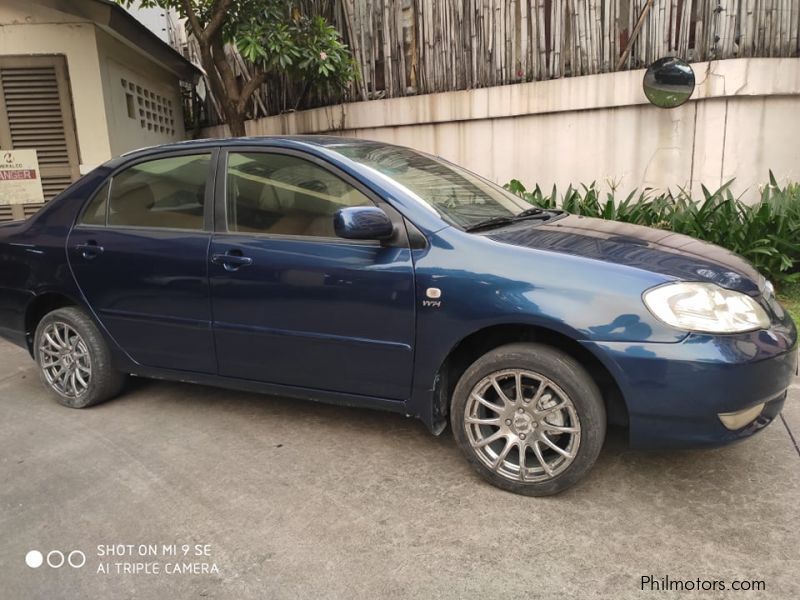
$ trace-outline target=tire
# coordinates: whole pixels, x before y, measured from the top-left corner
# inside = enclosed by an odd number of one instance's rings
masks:
[[[541,496],[557,494],[578,482],[593,466],[603,445],[606,432],[606,411],[599,389],[587,372],[574,358],[555,348],[537,343],[515,343],[496,348],[479,359],[465,371],[455,388],[451,403],[450,418],[455,440],[467,459],[483,478],[499,488],[522,495]],[[520,453],[525,457],[520,468]],[[523,391],[520,399],[517,391],[520,387]]]
[[[83,310],[73,307],[66,307],[49,312],[40,322],[35,332],[33,349],[42,382],[62,405],[72,408],[85,408],[109,400],[122,392],[127,376],[113,369],[110,351],[99,329]]]

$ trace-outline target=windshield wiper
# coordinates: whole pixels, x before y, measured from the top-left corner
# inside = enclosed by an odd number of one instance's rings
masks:
[[[471,232],[509,224],[514,222],[515,218],[510,216],[494,216],[474,224],[466,227],[464,231]]]
[[[526,217],[542,215],[546,211],[539,207],[533,207],[525,210],[518,214],[514,217],[515,219],[526,218]]]
[[[556,210],[547,210],[537,207],[531,207],[514,216],[496,216],[480,221],[473,225],[466,227],[465,231],[469,232],[501,226],[513,223],[522,220],[536,219],[547,220],[562,213],[564,211]]]

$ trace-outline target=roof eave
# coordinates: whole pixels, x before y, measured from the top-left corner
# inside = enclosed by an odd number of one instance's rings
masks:
[[[201,74],[199,69],[145,26],[119,5],[109,0],[86,0],[79,2],[68,0],[33,0],[33,2],[55,10],[90,20],[106,32],[155,62],[184,81],[195,83]]]

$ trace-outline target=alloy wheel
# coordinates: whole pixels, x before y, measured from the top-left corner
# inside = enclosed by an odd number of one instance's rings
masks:
[[[517,482],[542,482],[556,477],[571,465],[577,454],[581,438],[581,426],[574,404],[567,394],[549,378],[530,370],[510,369],[490,374],[477,383],[469,394],[464,415],[464,425],[470,445],[478,458],[488,467],[502,477]]]
[[[78,398],[88,390],[92,375],[92,366],[88,346],[79,333],[69,324],[59,321],[55,321],[46,326],[41,335],[38,351],[40,366],[49,385],[58,393],[69,398]]]

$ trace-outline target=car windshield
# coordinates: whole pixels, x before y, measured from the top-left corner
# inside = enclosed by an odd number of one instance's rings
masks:
[[[365,144],[335,146],[337,152],[388,177],[432,208],[445,219],[465,229],[469,229],[493,219],[510,219],[531,208],[526,202],[493,183],[443,160],[404,147]]]

